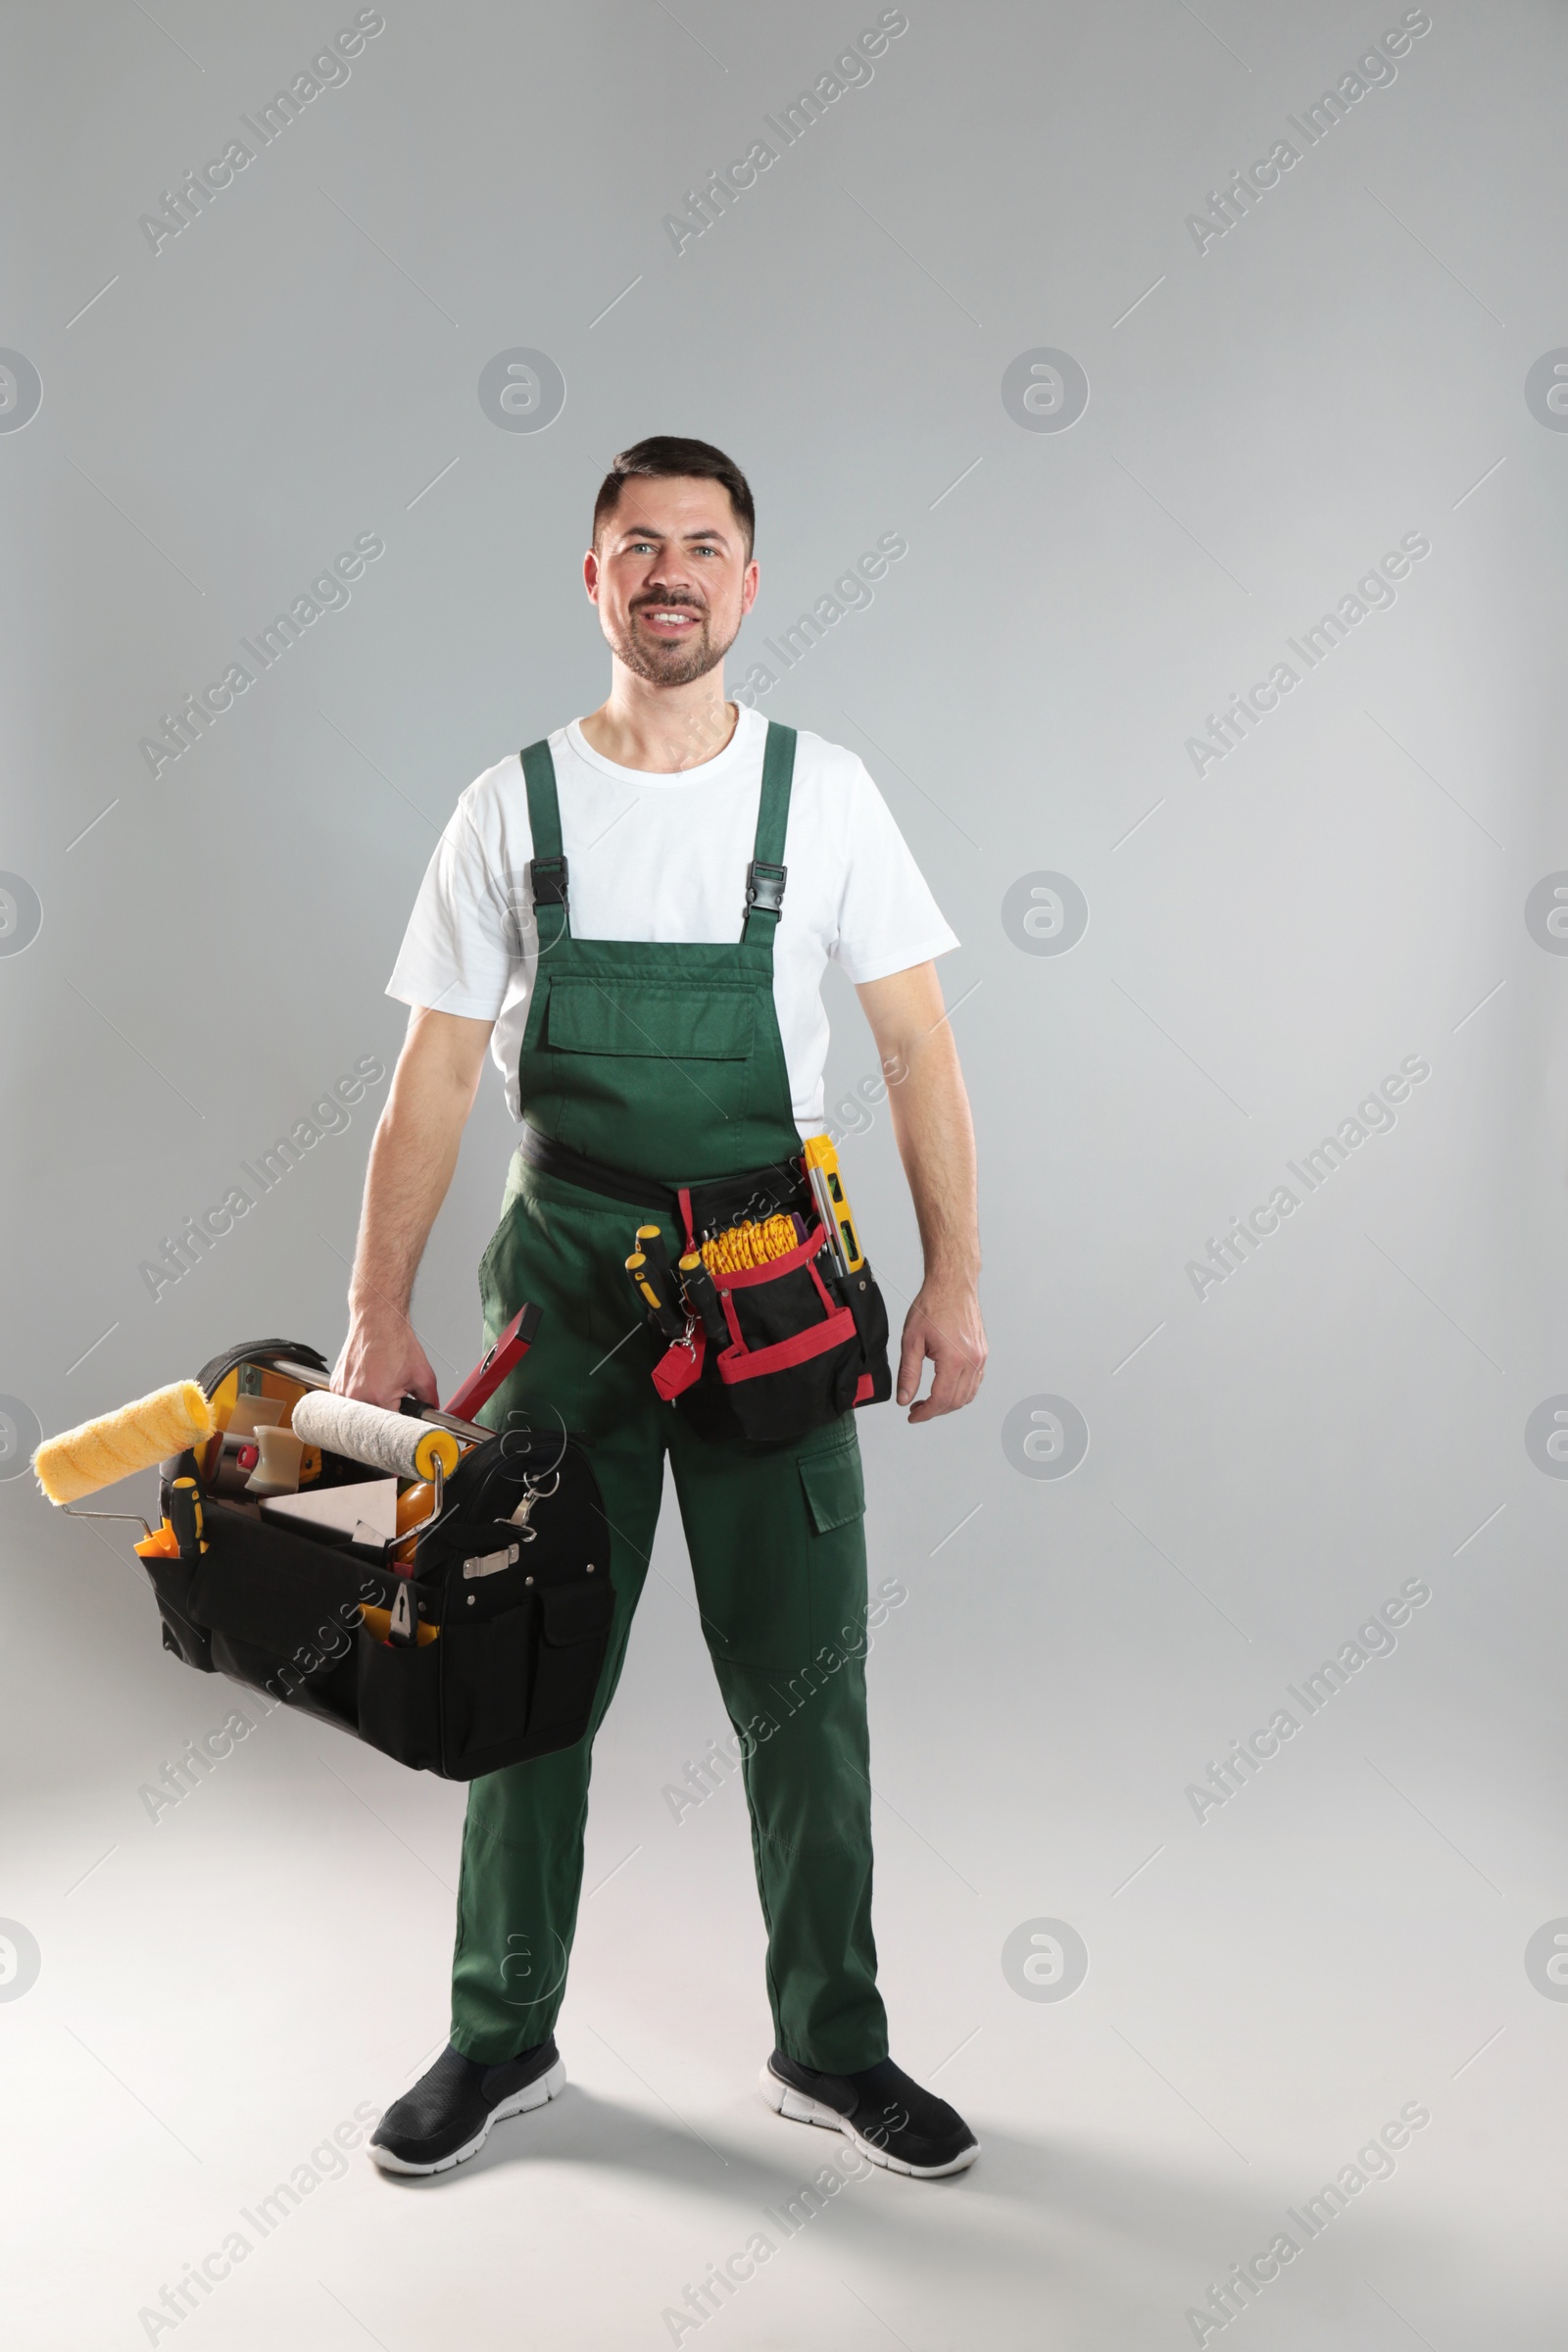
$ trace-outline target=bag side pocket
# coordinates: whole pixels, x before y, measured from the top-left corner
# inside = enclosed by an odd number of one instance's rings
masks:
[[[175,1558],[148,1558],[143,1561],[157,1599],[163,1626],[163,1646],[185,1663],[206,1672],[215,1672],[209,1631],[190,1617],[191,1563]]]
[[[362,1625],[356,1636],[359,1738],[407,1766],[441,1774],[440,1700],[441,1652],[446,1641],[394,1646],[379,1642],[369,1628]]]
[[[541,1631],[522,1755],[533,1757],[573,1745],[587,1734],[611,1637],[614,1603],[613,1588],[608,1575],[540,1589]]]
[[[444,1654],[441,1681],[441,1768],[452,1778],[470,1779],[517,1760],[524,1751],[524,1736],[530,1720],[530,1694],[539,1644],[539,1613],[535,1594],[529,1593],[514,1606],[471,1623],[451,1610],[436,1647]]]

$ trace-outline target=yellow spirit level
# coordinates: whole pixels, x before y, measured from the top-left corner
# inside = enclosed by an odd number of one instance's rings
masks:
[[[843,1270],[850,1274],[858,1270],[864,1261],[843,1185],[835,1147],[826,1133],[807,1140],[804,1147],[804,1162],[812,1195]]]

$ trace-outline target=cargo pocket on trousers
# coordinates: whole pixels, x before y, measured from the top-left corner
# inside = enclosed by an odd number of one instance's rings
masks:
[[[798,1464],[813,1530],[823,1536],[863,1515],[865,1504],[863,1471],[858,1444],[853,1444],[801,1458]]]
[[[843,1657],[862,1655],[865,1646],[866,1572],[863,1521],[866,1498],[859,1446],[852,1435],[851,1443],[800,1457],[798,1467],[807,1504],[810,1624],[813,1655],[828,1645]]]

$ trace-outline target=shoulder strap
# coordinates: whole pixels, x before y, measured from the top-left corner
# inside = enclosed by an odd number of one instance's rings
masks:
[[[570,932],[567,899],[567,863],[563,849],[557,782],[548,739],[524,748],[519,755],[525,781],[533,854],[528,867],[540,952],[545,953]]]
[[[787,869],[781,860],[786,839],[797,736],[794,730],[768,720],[753,858],[748,868],[746,913],[742,934],[744,944],[770,944],[781,913]]]

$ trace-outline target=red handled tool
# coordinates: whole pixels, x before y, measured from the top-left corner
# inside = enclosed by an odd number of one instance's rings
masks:
[[[536,1304],[524,1304],[476,1367],[458,1388],[442,1409],[449,1414],[469,1421],[527,1353],[536,1337],[543,1310]]]

